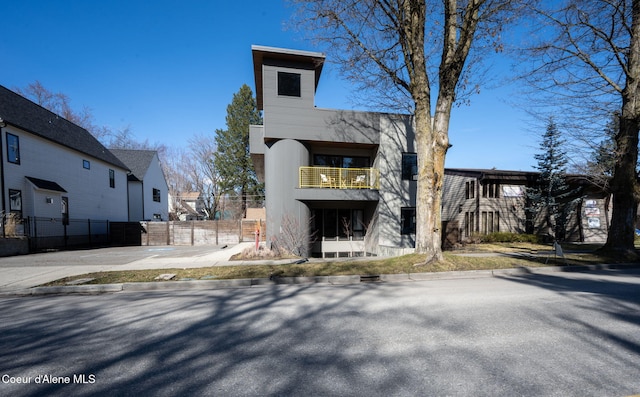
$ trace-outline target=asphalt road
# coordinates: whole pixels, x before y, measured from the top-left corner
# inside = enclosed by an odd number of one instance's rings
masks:
[[[246,288],[160,292],[129,292],[92,296],[72,295],[0,299],[0,396],[70,396],[109,395],[314,396],[625,396],[640,393],[640,271],[629,270],[594,273],[560,273],[472,279],[457,279],[394,283],[377,283],[336,286],[318,284],[298,285],[275,285]]]

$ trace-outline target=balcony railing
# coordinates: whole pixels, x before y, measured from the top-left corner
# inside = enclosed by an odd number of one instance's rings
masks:
[[[322,188],[345,189],[379,189],[379,170],[374,168],[345,168],[323,167],[299,167],[299,188]]]

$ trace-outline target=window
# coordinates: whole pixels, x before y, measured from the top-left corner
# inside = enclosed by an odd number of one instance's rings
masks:
[[[491,211],[485,212],[484,210],[481,214],[482,231],[484,234],[488,234],[496,232],[499,232],[499,212],[497,211],[493,212]]]
[[[162,218],[161,214],[154,213],[153,216],[153,220],[156,221],[162,221]]]
[[[69,225],[69,202],[68,197],[61,197],[61,209],[62,221],[64,225]]]
[[[10,213],[19,219],[23,218],[22,217],[22,203],[21,190],[9,189],[10,207]]]
[[[465,198],[467,199],[471,199],[475,198],[475,181],[469,181],[465,183]]]
[[[402,207],[401,210],[401,234],[405,235],[410,234],[416,234],[416,207]]]
[[[500,186],[498,182],[484,182],[482,188],[482,197],[485,198],[499,198],[500,196]]]
[[[286,96],[299,97],[301,96],[301,75],[297,73],[278,72],[278,95]]]
[[[90,161],[86,160],[83,160],[83,168],[89,170],[90,168]]]
[[[7,158],[10,163],[20,164],[19,136],[8,133],[6,134],[7,148]]]
[[[109,169],[109,185],[111,188],[115,188],[115,172],[113,169]]]
[[[156,202],[161,202],[161,194],[159,189],[157,189],[153,188],[153,201]]]
[[[465,212],[465,225],[464,223],[465,235],[466,237],[470,237],[475,231],[475,213],[473,212]]]
[[[314,157],[314,166],[322,166],[340,168],[366,168],[370,167],[370,161],[369,157],[361,156],[347,156],[329,155],[316,154]]]
[[[402,153],[402,180],[414,180],[418,173],[417,164],[417,153]]]
[[[366,226],[364,216],[364,210],[360,209],[341,209],[328,208],[324,209],[314,209],[311,221],[311,228],[314,238],[321,240],[349,240],[350,238],[354,240],[362,240],[366,231]]]

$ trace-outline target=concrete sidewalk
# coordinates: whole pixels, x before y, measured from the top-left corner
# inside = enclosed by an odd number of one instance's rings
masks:
[[[230,247],[200,247],[196,249],[192,247],[123,247],[76,251],[53,252],[12,257],[0,258],[0,292],[8,292],[26,289],[66,277],[102,271],[110,271],[205,267],[267,263],[291,262],[291,260],[279,261],[230,261],[231,257],[249,247],[254,243],[241,243]]]

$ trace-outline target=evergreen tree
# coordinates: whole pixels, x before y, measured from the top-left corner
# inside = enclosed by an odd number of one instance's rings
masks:
[[[542,137],[540,144],[540,153],[533,156],[537,161],[536,169],[540,172],[536,186],[527,189],[527,196],[528,202],[527,209],[529,218],[533,223],[539,214],[544,214],[544,226],[552,238],[557,241],[565,239],[567,220],[575,208],[577,191],[571,189],[566,180],[566,169],[568,161],[566,152],[563,148],[565,142],[553,118],[549,118],[546,130]]]
[[[240,196],[241,202],[241,211],[243,218],[246,213],[247,201],[249,197],[260,202],[264,199],[264,185],[258,181],[250,156],[249,147],[249,126],[262,124],[262,118],[251,89],[245,83],[234,96],[231,103],[227,107],[226,130],[216,129],[216,139],[217,151],[214,156],[214,163],[220,177],[221,189],[226,193],[234,193]]]

